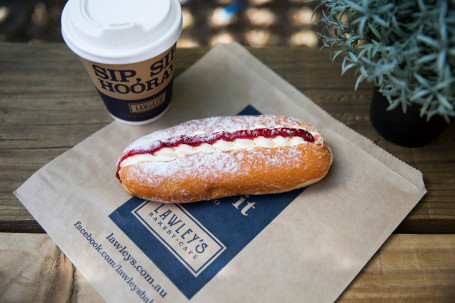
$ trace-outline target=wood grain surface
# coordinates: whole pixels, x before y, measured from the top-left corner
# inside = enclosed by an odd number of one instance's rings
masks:
[[[0,260],[0,302],[102,302],[101,298],[55,245],[12,193],[39,168],[112,121],[78,58],[63,44],[22,44],[0,43]],[[437,140],[428,146],[417,148],[404,148],[383,140],[371,126],[368,111],[373,88],[371,84],[363,83],[356,92],[354,86],[355,80],[353,72],[341,76],[340,62],[331,63],[328,51],[297,48],[250,48],[251,53],[333,116],[403,161],[422,171],[428,192],[341,296],[337,302],[455,302],[455,125],[451,124]],[[183,72],[207,52],[207,48],[177,49],[176,76]]]
[[[389,239],[339,298],[337,302],[342,303],[365,302],[455,302],[455,235],[425,235],[395,234]],[[0,302],[61,302],[84,303],[104,302],[87,280],[75,269],[71,263],[46,234],[19,234],[5,233],[0,236]],[[301,302],[306,302],[303,297]]]
[[[360,302],[449,302],[455,302],[455,235],[428,235],[394,234],[389,239],[381,248],[341,296],[338,301],[343,303]]]
[[[12,193],[29,177],[42,166],[112,121],[88,77],[80,60],[63,44],[24,44],[0,43],[0,163],[1,175],[0,196],[0,232],[44,232],[41,228]],[[356,92],[354,86],[355,80],[353,72],[341,75],[340,62],[331,63],[328,52],[315,49],[274,47],[270,48],[250,48],[251,53],[333,116],[403,161],[420,170],[423,174],[428,193],[395,231],[401,233],[455,233],[455,124],[451,124],[437,140],[430,145],[418,148],[404,148],[383,140],[370,124],[369,107],[372,91],[372,83],[363,83]],[[192,48],[177,50],[176,75],[180,74],[206,53],[208,48]]]

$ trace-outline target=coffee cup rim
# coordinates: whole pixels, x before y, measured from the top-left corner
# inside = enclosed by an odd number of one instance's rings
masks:
[[[182,14],[180,4],[178,0],[136,0],[136,6],[145,1],[152,1],[147,4],[154,5],[163,6],[162,11],[168,15],[159,17],[161,23],[147,31],[142,30],[143,26],[132,20],[130,25],[120,26],[111,30],[107,31],[105,26],[97,24],[88,18],[85,9],[87,0],[69,0],[63,10],[61,19],[62,25],[62,35],[65,42],[70,49],[79,56],[87,60],[107,64],[128,64],[136,62],[140,62],[154,57],[162,53],[167,50],[177,42],[182,30]],[[121,40],[122,36],[136,44],[130,47],[126,42]],[[117,35],[121,41],[113,42],[112,35]],[[156,1],[169,1],[166,3],[156,4]],[[131,9],[139,9],[139,6]],[[169,8],[165,7],[169,3]],[[97,2],[91,2],[92,5]]]

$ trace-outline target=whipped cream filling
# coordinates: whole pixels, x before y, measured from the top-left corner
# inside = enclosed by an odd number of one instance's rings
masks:
[[[136,164],[142,162],[167,162],[172,161],[178,158],[187,156],[199,153],[206,154],[217,152],[224,152],[261,147],[271,148],[278,147],[294,146],[301,144],[309,144],[301,137],[285,137],[279,136],[272,138],[267,138],[259,136],[253,139],[237,139],[230,142],[222,140],[219,140],[211,144],[204,143],[198,146],[193,147],[186,144],[181,144],[175,147],[169,148],[163,148],[152,154],[141,154],[130,156],[120,163],[120,167],[123,167]],[[316,142],[310,144],[323,144],[322,138],[319,133],[310,131]]]

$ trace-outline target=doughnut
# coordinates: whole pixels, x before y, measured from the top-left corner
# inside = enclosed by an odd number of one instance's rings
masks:
[[[256,116],[221,116],[189,121],[163,130],[156,131],[140,138],[128,145],[123,151],[117,163],[117,177],[126,192],[133,196],[148,200],[166,203],[183,203],[215,199],[229,196],[280,193],[307,186],[320,180],[327,174],[332,162],[332,152],[317,129],[309,124],[294,118],[275,115],[258,115]]]

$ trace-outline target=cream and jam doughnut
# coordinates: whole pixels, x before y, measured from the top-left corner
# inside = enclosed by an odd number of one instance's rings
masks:
[[[163,130],[157,131],[138,139],[125,148],[117,164],[117,177],[129,194],[149,200],[168,203],[182,203],[213,199],[235,195],[248,195],[284,192],[309,185],[323,178],[327,173],[332,162],[332,153],[318,131],[310,125],[294,118],[272,115],[238,116],[216,117],[191,121]]]

